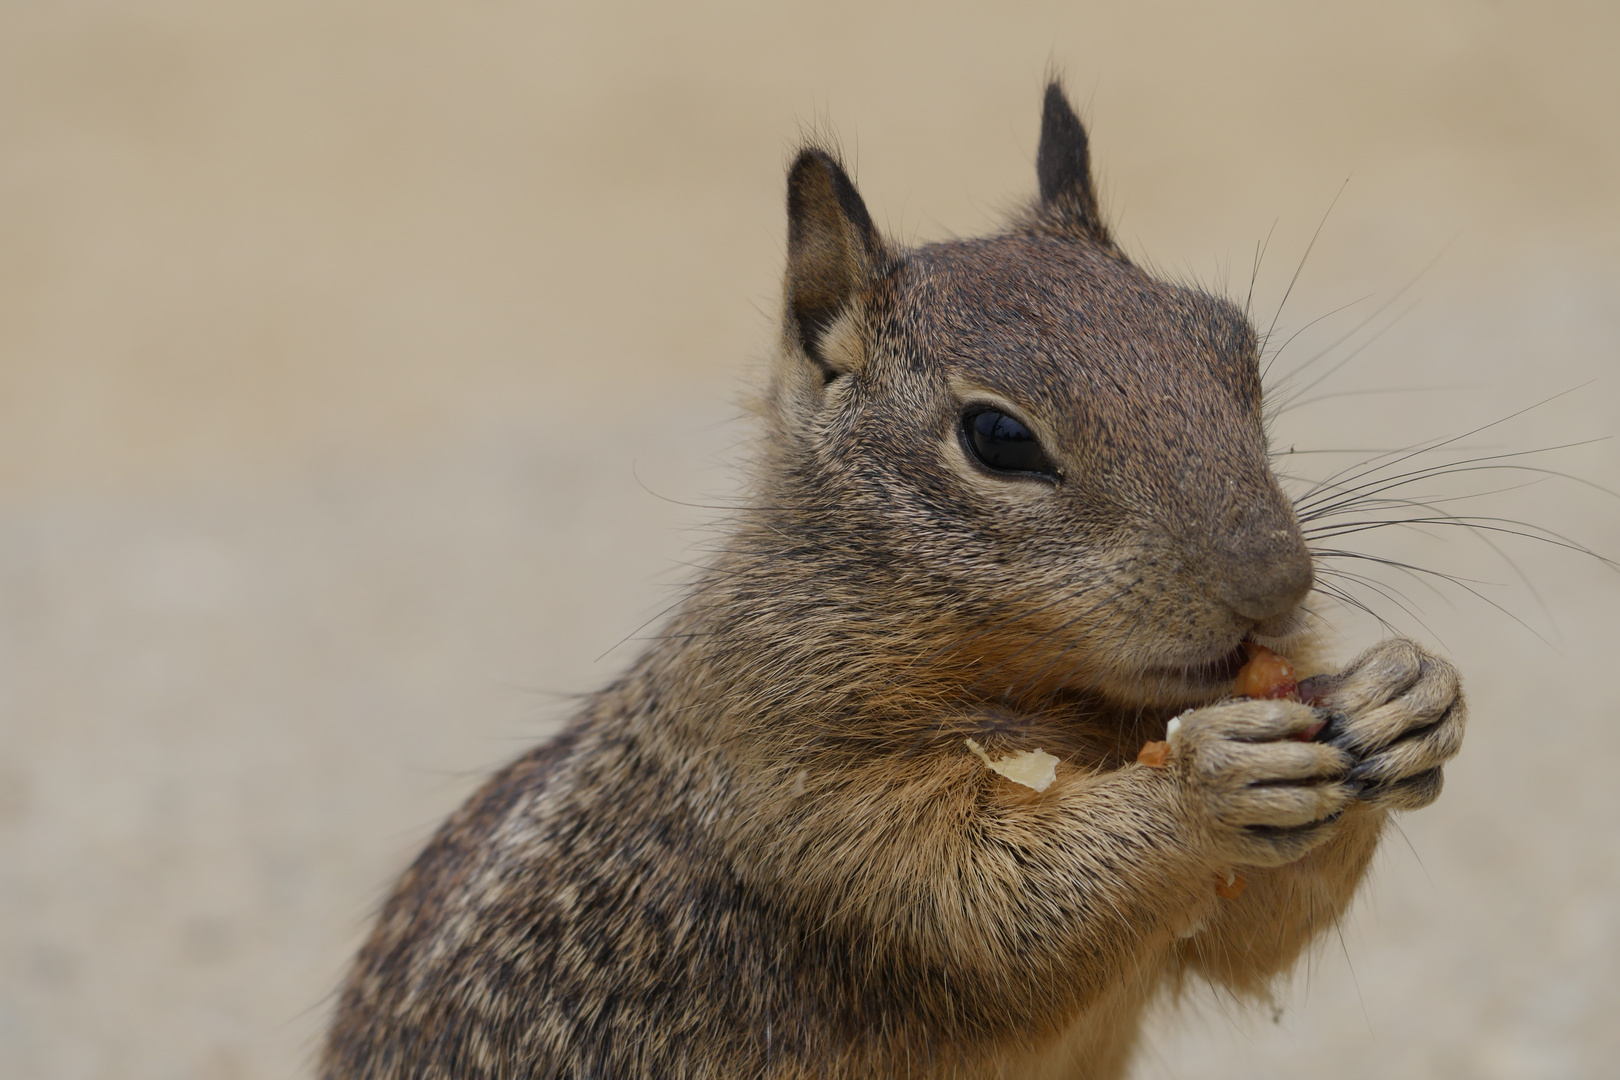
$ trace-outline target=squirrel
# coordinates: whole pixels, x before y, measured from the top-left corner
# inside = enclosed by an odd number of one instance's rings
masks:
[[[443,826],[395,886],[340,993],[318,1071],[325,1080],[669,1078],[1115,1078],[1127,1073],[1148,1002],[1197,978],[1258,999],[1348,907],[1391,813],[1429,805],[1462,738],[1466,710],[1455,667],[1410,641],[1390,638],[1319,680],[1315,703],[1230,697],[1245,642],[1296,652],[1309,646],[1313,556],[1269,462],[1256,330],[1234,303],[1145,273],[1117,246],[1097,206],[1085,129],[1056,79],[1045,90],[1035,200],[995,235],[903,248],[881,234],[835,152],[814,143],[799,150],[786,177],[788,238],[780,344],[757,405],[759,436],[749,493],[719,547],[646,652],[551,739],[498,772]],[[1036,750],[1058,759],[1050,786],[1022,785],[986,766],[992,756]],[[1172,738],[1163,768],[1136,762],[1143,741]]]

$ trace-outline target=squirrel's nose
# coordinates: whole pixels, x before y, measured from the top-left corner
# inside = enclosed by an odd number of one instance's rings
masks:
[[[1239,530],[1229,548],[1222,553],[1218,592],[1221,600],[1242,617],[1259,622],[1289,614],[1305,597],[1313,586],[1313,572],[1311,556],[1294,522],[1273,519],[1262,526]]]

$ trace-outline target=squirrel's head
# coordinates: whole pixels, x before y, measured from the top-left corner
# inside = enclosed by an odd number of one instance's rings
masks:
[[[764,474],[779,529],[796,529],[795,551],[811,552],[829,606],[852,605],[857,621],[889,635],[920,667],[947,667],[976,691],[1012,699],[1072,692],[1098,694],[1125,705],[1181,707],[1227,691],[1248,637],[1276,644],[1300,633],[1313,567],[1293,511],[1269,468],[1256,334],[1243,312],[1222,298],[1157,280],[1125,259],[1097,211],[1085,130],[1056,82],[1046,92],[1035,204],[1003,234],[901,250],[881,236],[847,173],[827,151],[808,147],[793,161],[788,180],[789,233],[783,344],[767,401],[771,435]]]

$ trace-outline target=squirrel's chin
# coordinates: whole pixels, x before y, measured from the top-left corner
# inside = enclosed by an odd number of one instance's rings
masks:
[[[1151,670],[1121,674],[1099,680],[1098,691],[1118,704],[1129,707],[1185,709],[1209,704],[1230,695],[1236,670],[1229,674],[1201,669]]]

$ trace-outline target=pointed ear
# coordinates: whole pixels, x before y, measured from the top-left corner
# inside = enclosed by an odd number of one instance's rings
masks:
[[[788,174],[788,251],[786,285],[787,315],[806,354],[821,367],[828,382],[848,367],[841,356],[830,358],[822,340],[853,299],[892,264],[892,256],[873,224],[864,202],[840,164],[829,154],[815,147],[801,150]]]
[[[1088,137],[1084,127],[1065,95],[1060,82],[1054,80],[1048,84],[1044,97],[1042,125],[1037,161],[1041,218],[1112,248],[1113,243],[1099,211],[1090,169]]]

